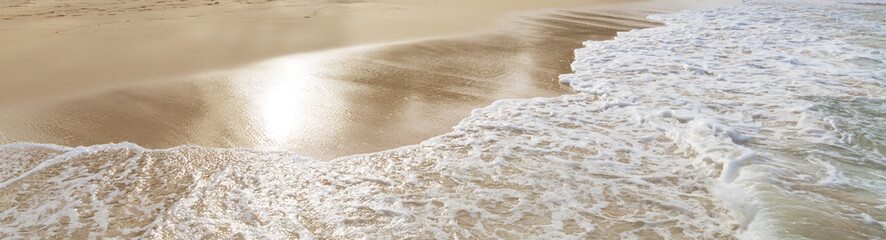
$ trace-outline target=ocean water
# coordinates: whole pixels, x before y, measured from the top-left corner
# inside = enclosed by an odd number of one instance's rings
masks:
[[[411,146],[323,162],[283,152],[263,152],[246,149],[212,149],[186,146],[151,151],[129,143],[74,147],[19,142],[0,147],[0,238],[46,238],[50,237],[235,238],[533,238],[854,239],[886,239],[886,46],[886,5],[877,1],[829,2],[762,1],[715,9],[696,10],[650,17],[666,26],[622,33],[613,41],[587,42],[577,51],[572,73],[560,78],[580,93],[558,97],[500,101],[474,112],[448,133]]]

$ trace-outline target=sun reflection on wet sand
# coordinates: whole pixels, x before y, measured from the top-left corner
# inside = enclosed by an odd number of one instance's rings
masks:
[[[308,73],[302,62],[295,62],[291,64],[275,64],[274,68],[267,74],[266,79],[261,79],[265,92],[259,95],[260,113],[258,117],[262,119],[263,128],[268,137],[277,144],[284,144],[292,135],[305,133],[304,129],[311,123],[308,115],[317,110],[315,105],[311,106],[311,99],[320,100],[322,98],[315,86],[318,80]]]
[[[641,18],[646,13],[636,13],[636,19],[610,18],[625,13],[620,11],[587,13],[576,10],[553,10],[548,12],[513,17],[514,27],[497,32],[338,49],[280,57],[233,69],[221,70],[173,79],[129,86],[48,104],[29,106],[26,110],[3,109],[11,114],[0,117],[0,139],[7,141],[51,142],[71,146],[128,141],[150,148],[165,148],[183,145],[228,148],[251,148],[257,150],[281,150],[325,160],[343,156],[379,151],[417,143],[446,132],[476,109],[501,99],[559,96],[573,91],[557,81],[558,75],[569,72],[574,48],[581,47],[581,41],[609,39],[618,31],[657,25]],[[39,126],[19,123],[40,122]]]

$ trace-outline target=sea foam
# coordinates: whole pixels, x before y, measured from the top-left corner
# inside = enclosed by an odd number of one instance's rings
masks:
[[[633,118],[645,123],[647,128],[659,128],[686,150],[697,153],[697,157],[686,159],[720,180],[714,187],[720,198],[725,199],[742,226],[739,237],[752,238],[810,237],[815,238],[874,238],[886,236],[884,225],[884,177],[878,173],[884,168],[883,133],[886,108],[883,104],[886,61],[883,52],[886,41],[882,28],[886,11],[879,5],[852,3],[826,3],[753,1],[738,7],[690,11],[677,14],[651,16],[655,20],[665,22],[668,26],[622,33],[615,41],[587,42],[585,48],[576,51],[575,73],[560,77],[579,91],[593,94],[634,112]],[[868,144],[859,144],[858,137],[864,138]],[[855,114],[841,114],[836,111],[850,111]],[[853,171],[852,177],[843,171]],[[876,105],[859,106],[868,102]]]

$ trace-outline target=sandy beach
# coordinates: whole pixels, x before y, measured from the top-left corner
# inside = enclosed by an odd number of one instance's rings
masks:
[[[657,25],[644,19],[645,15],[704,5],[696,2],[666,3],[561,0],[550,2],[520,1],[496,1],[477,3],[470,1],[321,1],[307,2],[269,1],[145,1],[71,2],[33,1],[5,2],[0,13],[0,46],[0,106],[6,114],[0,115],[0,143],[31,142],[84,146],[114,142],[131,142],[150,148],[166,148],[183,145],[287,151],[322,159],[372,152],[412,144],[446,132],[474,109],[500,99],[556,96],[571,92],[570,87],[557,83],[558,74],[568,73],[573,50],[586,40],[611,39],[616,32]]]
[[[352,46],[458,34],[469,32],[495,29],[506,14],[514,11],[587,5],[584,1],[571,0],[552,3],[536,3],[531,1],[475,3],[468,1],[315,1],[93,1],[6,1],[0,8],[2,39],[0,71],[5,72],[0,101],[7,102],[71,94],[112,84],[148,81],[217,69],[228,69],[274,57],[297,53]]]

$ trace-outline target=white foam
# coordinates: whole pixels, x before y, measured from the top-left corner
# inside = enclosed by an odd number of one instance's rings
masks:
[[[633,31],[620,34],[615,41],[587,42],[585,48],[576,51],[575,74],[562,76],[564,82],[583,92],[599,95],[605,101],[628,101],[636,113],[635,117],[664,131],[687,149],[698,153],[696,165],[703,166],[722,181],[720,187],[730,189],[720,192],[722,198],[728,200],[746,230],[742,235],[747,238],[793,237],[831,230],[830,235],[846,229],[821,228],[803,234],[785,223],[794,212],[769,213],[790,203],[765,200],[774,196],[769,190],[761,191],[758,186],[789,177],[766,174],[773,171],[792,172],[807,170],[791,168],[807,160],[791,158],[800,155],[824,155],[851,160],[861,154],[875,163],[864,166],[873,170],[882,167],[884,153],[858,146],[854,133],[841,129],[839,121],[853,122],[859,119],[835,117],[817,105],[821,100],[856,101],[871,98],[878,102],[883,99],[886,61],[882,52],[884,37],[881,30],[885,10],[824,2],[810,5],[808,1],[754,1],[745,6],[684,12],[680,14],[652,16],[666,23],[666,27]],[[845,191],[849,188],[863,189],[868,195],[865,201],[884,201],[883,188],[867,181],[883,182],[883,178],[851,177],[824,161],[815,161],[826,168],[815,185],[834,188],[828,191]],[[824,208],[840,208],[838,215],[856,215],[873,209],[850,202],[842,202],[831,192],[822,196],[786,196],[801,201],[825,201],[832,205]],[[883,236],[883,225],[854,232],[855,236]],[[852,63],[854,59],[865,59],[865,65]],[[751,170],[740,170],[749,165],[757,165]],[[856,154],[842,156],[840,152]],[[839,149],[816,149],[828,147]]]

